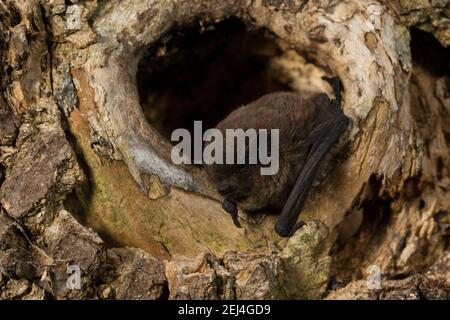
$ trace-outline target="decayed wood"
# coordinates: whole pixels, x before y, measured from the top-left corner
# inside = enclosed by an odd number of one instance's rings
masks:
[[[241,1],[154,1],[79,1],[69,5],[63,0],[19,1],[0,2],[0,61],[3,72],[0,79],[0,183],[0,289],[2,298],[151,298],[320,298],[330,282],[347,286],[328,297],[350,296],[364,283],[365,269],[369,264],[379,265],[384,276],[397,276],[426,270],[446,252],[445,236],[448,231],[449,187],[448,129],[445,125],[450,109],[445,75],[437,78],[421,67],[412,65],[407,25],[427,22],[427,13],[417,21],[412,16],[417,11],[400,1],[393,6],[382,1],[285,1],[279,0]],[[194,25],[211,26],[230,17],[236,17],[253,28],[269,30],[282,45],[284,53],[302,54],[328,73],[339,76],[343,84],[343,109],[352,122],[343,142],[346,147],[340,150],[339,163],[310,195],[303,214],[308,224],[287,241],[273,234],[273,216],[257,221],[242,214],[244,229],[236,229],[220,205],[219,198],[202,169],[174,166],[170,160],[170,146],[143,116],[135,79],[139,62],[148,48],[157,43],[166,41],[175,29]],[[390,283],[385,291],[374,295],[378,298],[398,297],[398,290],[429,287],[439,288],[429,297],[442,298],[442,275],[426,279]],[[448,44],[448,28],[440,16],[448,2],[433,4],[433,31],[443,44]],[[72,291],[65,287],[66,267],[71,263],[80,266],[83,272],[82,291]],[[419,117],[430,107],[433,126]],[[104,241],[115,247],[131,246],[143,249],[125,248],[107,249]],[[339,250],[330,251],[339,235]],[[441,269],[431,268],[431,273],[441,275]]]

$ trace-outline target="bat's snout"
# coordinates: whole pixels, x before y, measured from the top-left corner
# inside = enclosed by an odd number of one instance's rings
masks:
[[[227,183],[222,183],[224,184],[220,184],[218,188],[218,192],[223,195],[227,195],[235,191],[235,189],[232,185]]]

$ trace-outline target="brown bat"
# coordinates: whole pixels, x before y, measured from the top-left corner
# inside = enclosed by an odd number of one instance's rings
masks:
[[[279,129],[279,171],[273,175],[260,175],[261,164],[212,164],[207,166],[208,173],[216,185],[219,191],[224,197],[223,208],[233,216],[233,220],[238,226],[236,204],[248,211],[257,211],[263,209],[282,209],[281,213],[276,224],[275,229],[280,236],[289,237],[298,229],[297,221],[322,160],[347,127],[349,120],[340,109],[340,103],[336,100],[330,100],[326,94],[320,93],[306,96],[299,93],[285,92],[277,92],[268,94],[249,104],[241,107],[232,112],[215,127],[225,135],[225,129],[269,129]],[[248,144],[244,151],[248,151]],[[239,153],[243,150],[234,150]]]

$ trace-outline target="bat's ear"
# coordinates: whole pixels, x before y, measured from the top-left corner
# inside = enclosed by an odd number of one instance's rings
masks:
[[[322,79],[323,79],[329,83],[332,88],[335,95],[336,100],[338,104],[339,106],[341,102],[341,83],[339,77],[331,77],[333,78],[327,77],[322,77]]]

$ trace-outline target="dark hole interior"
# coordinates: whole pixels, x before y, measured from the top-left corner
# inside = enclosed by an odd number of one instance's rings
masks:
[[[411,28],[411,52],[414,64],[422,66],[435,76],[445,76],[450,74],[450,49],[445,47],[431,34],[416,28]]]
[[[413,67],[430,74],[431,78],[435,79],[431,85],[435,93],[442,90],[442,99],[448,99],[450,96],[450,48],[445,47],[431,34],[415,28],[411,28],[411,51],[413,62]],[[416,79],[417,75],[413,72],[411,83],[411,111],[414,118],[417,122],[421,123],[422,130],[426,130],[422,134],[425,138],[426,143],[428,143],[428,139],[433,136],[434,132],[433,127],[428,125],[429,121],[430,107],[428,104],[427,97],[421,94],[417,87]],[[442,163],[442,159],[437,158],[437,175],[440,180],[445,172],[446,167]],[[448,123],[448,113],[443,107],[440,118],[443,123]],[[450,131],[449,126],[443,126],[445,140],[450,143]],[[436,80],[442,81],[440,84]]]
[[[288,83],[276,77],[270,67],[270,61],[282,53],[273,36],[262,30],[251,30],[238,20],[230,19],[205,28],[199,26],[180,29],[172,32],[149,50],[140,62],[137,77],[137,81],[142,108],[148,122],[170,141],[171,132],[178,128],[185,128],[192,131],[194,120],[203,120],[203,130],[213,127],[234,109],[270,92],[284,90],[291,90]]]

